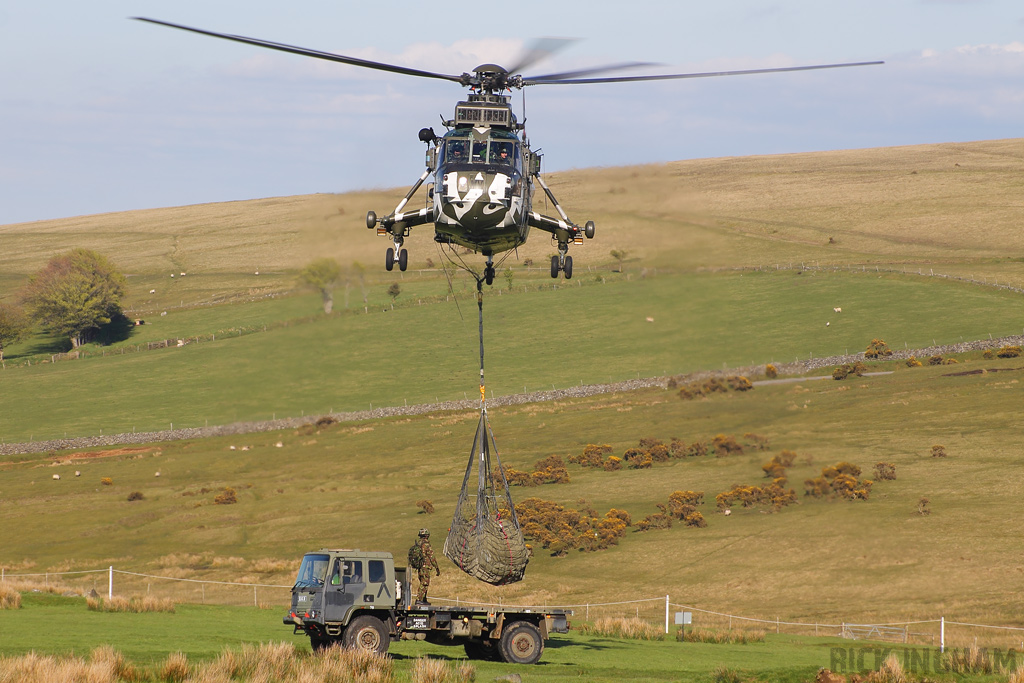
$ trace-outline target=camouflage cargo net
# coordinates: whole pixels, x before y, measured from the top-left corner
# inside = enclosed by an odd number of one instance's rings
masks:
[[[504,585],[522,580],[528,560],[528,552],[515,512],[509,489],[487,419],[486,408],[482,410],[462,488],[443,551],[460,569],[477,579],[493,585]],[[470,483],[475,463],[477,467],[475,486]],[[492,449],[497,467],[492,469],[491,462]]]

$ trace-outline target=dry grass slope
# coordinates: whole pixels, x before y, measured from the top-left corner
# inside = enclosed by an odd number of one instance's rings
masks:
[[[248,681],[252,683],[314,683],[322,681],[357,681],[361,683],[389,683],[406,679],[397,677],[391,658],[371,652],[353,651],[335,647],[316,654],[301,651],[289,643],[266,643],[255,646],[243,644],[240,650],[225,649],[220,656],[209,662],[191,663],[181,652],[171,653],[151,671],[138,668],[110,646],[97,647],[87,658],[72,656],[59,657],[31,654],[0,659],[0,683],[114,683],[154,680],[164,683],[224,683],[228,681]],[[412,664],[411,679],[414,683],[469,683],[475,679],[475,668],[465,662],[452,664],[442,660],[419,658]]]
[[[1024,269],[999,263],[1000,258],[1024,256],[1024,236],[1018,228],[1024,217],[1024,139],[751,157],[689,160],[648,166],[583,170],[554,174],[547,179],[572,217],[597,221],[598,237],[575,251],[578,265],[612,264],[611,250],[628,250],[628,259],[649,266],[684,268],[721,267],[807,260],[833,263],[959,261],[966,271],[1024,284]],[[285,197],[98,215],[0,226],[0,301],[51,256],[74,245],[108,253],[131,277],[129,304],[140,309],[294,288],[296,270],[316,256],[333,256],[344,264],[363,263],[370,277],[378,278],[385,244],[363,225],[366,210],[389,211],[405,191],[400,188],[386,191]],[[425,268],[428,258],[438,261],[428,227],[418,229],[410,241],[411,269]],[[518,255],[540,263],[552,251],[548,239],[536,234]],[[172,283],[169,274],[188,273]]]

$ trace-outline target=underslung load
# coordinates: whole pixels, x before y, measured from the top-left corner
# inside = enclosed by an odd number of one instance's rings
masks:
[[[493,585],[504,585],[522,580],[528,560],[528,552],[517,517],[484,407],[481,414],[463,484],[443,552],[462,570],[475,578]],[[476,481],[471,480],[475,464],[477,473]],[[492,467],[491,457],[492,449],[497,467]]]
[[[504,585],[522,580],[528,560],[528,550],[515,511],[509,488],[487,417],[483,356],[482,278],[477,277],[477,299],[479,315],[480,350],[480,416],[463,483],[443,551],[444,555],[470,576],[493,585]]]

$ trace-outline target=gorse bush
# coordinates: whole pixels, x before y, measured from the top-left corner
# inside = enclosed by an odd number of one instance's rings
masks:
[[[773,364],[767,364],[765,367],[765,374],[766,378],[771,379],[777,378],[778,374],[777,367]]]
[[[510,485],[521,486],[536,486],[544,484],[569,483],[569,474],[564,461],[560,456],[554,455],[537,461],[532,472],[521,472],[509,467],[504,468],[506,479]]]
[[[849,500],[867,500],[873,485],[872,481],[866,479],[862,480],[858,479],[861,473],[860,467],[847,462],[840,462],[833,466],[823,468],[819,477],[812,479],[805,480],[805,495],[817,498],[829,496],[843,498]]]
[[[684,525],[699,528],[707,527],[707,523],[702,514],[696,508],[703,504],[704,493],[700,491],[682,491],[678,490],[670,494],[667,504],[660,502],[657,506],[661,512],[646,516],[636,524],[636,531],[671,528],[673,520],[681,521]]]
[[[796,492],[792,489],[785,489],[785,479],[776,479],[770,484],[764,486],[742,485],[734,485],[730,490],[720,493],[716,497],[716,505],[721,510],[731,509],[738,504],[744,508],[761,507],[767,507],[774,511],[779,511],[784,507],[796,502]]]
[[[415,503],[416,507],[420,508],[423,514],[433,514],[435,510],[433,503],[429,500],[424,499],[418,501]]]
[[[643,469],[650,468],[653,463],[653,459],[648,451],[637,448],[630,448],[625,451],[623,455],[624,460],[628,468],[633,469]]]
[[[896,466],[890,463],[880,462],[875,465],[874,472],[874,476],[876,480],[896,480]]]
[[[718,434],[712,439],[711,448],[715,453],[717,458],[730,455],[743,453],[743,447],[733,436],[722,434]]]
[[[667,529],[672,527],[672,517],[663,512],[660,512],[648,515],[641,520],[637,522],[634,528],[635,532],[645,532],[650,530]]]
[[[788,450],[784,450],[779,454],[774,456],[766,463],[762,467],[766,477],[774,480],[779,479],[785,479],[786,475],[785,470],[792,466],[797,456],[795,452]]]
[[[834,380],[843,380],[850,376],[850,375],[861,376],[866,372],[867,368],[862,362],[858,361],[851,364],[845,364],[834,369],[832,375]]]
[[[893,353],[884,340],[878,339],[872,339],[865,351],[865,357],[874,359],[887,357],[892,355]]]
[[[238,503],[236,490],[231,487],[225,487],[214,499],[214,503],[218,505],[225,505],[234,504]]]
[[[703,380],[696,380],[680,385],[676,382],[671,383],[672,387],[678,386],[678,396],[683,399],[692,399],[700,397],[706,397],[716,393],[726,393],[730,391],[744,392],[753,389],[753,385],[747,377],[734,375],[725,377],[716,376]]]
[[[587,444],[581,454],[575,455],[570,455],[568,459],[570,463],[578,464],[584,467],[597,468],[602,468],[605,461],[605,456],[611,454],[613,450],[611,446],[607,444],[599,445],[591,444]]]
[[[629,513],[613,508],[600,519],[594,510],[583,500],[585,510],[581,511],[537,498],[527,498],[514,506],[525,539],[537,542],[554,556],[563,556],[572,550],[593,551],[605,549],[618,543],[630,522]]]
[[[1011,346],[1007,345],[1000,348],[996,355],[1000,358],[1013,358],[1020,357],[1024,351],[1021,346]]]

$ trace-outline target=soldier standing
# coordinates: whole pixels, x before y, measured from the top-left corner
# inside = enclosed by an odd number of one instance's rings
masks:
[[[429,541],[430,532],[426,528],[419,530],[417,544],[420,548],[421,554],[421,562],[418,571],[418,579],[420,586],[417,596],[417,604],[429,604],[427,601],[427,594],[430,583],[430,570],[432,566],[438,577],[441,573]]]

